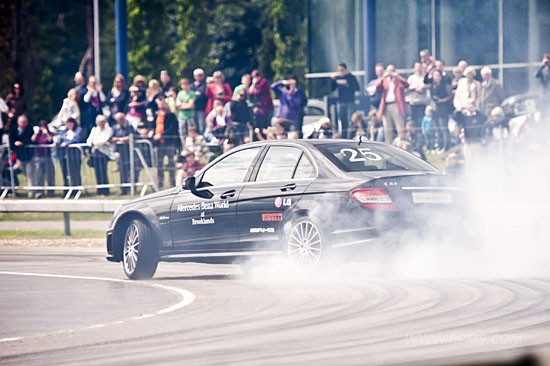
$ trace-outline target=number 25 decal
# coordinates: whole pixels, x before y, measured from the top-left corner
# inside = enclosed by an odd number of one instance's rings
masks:
[[[358,148],[357,150],[348,148],[343,148],[339,152],[348,158],[350,162],[365,162],[366,160],[375,161],[381,161],[382,157],[376,153],[372,152],[369,148]],[[363,156],[364,157],[358,157],[358,152]],[[345,155],[348,151],[351,155]]]

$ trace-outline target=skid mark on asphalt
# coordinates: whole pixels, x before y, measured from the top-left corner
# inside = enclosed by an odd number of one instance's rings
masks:
[[[181,299],[171,306],[161,309],[153,313],[140,315],[129,319],[135,321],[166,314],[179,310],[191,304],[195,299],[195,295],[191,292],[187,290],[175,287],[143,282],[137,282],[119,279],[88,276],[65,275],[42,273],[22,272],[0,271],[0,275],[26,276],[33,277],[71,279],[82,280],[111,282],[140,285],[145,287],[156,288],[164,291],[174,293]],[[15,337],[1,338],[0,343],[19,341],[25,338],[34,337],[41,337],[53,334],[59,334],[76,332],[80,330],[85,330],[101,328],[121,324],[125,321],[117,321],[109,323],[93,325],[75,329],[62,330],[45,334],[41,334],[24,337]]]

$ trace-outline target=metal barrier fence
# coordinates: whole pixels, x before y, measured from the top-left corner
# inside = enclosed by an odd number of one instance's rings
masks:
[[[118,194],[135,196],[138,188],[141,196],[145,195],[148,189],[158,192],[159,186],[156,178],[160,175],[153,172],[158,166],[157,150],[149,139],[135,139],[131,135],[128,143],[109,144],[107,148],[100,151],[82,143],[63,146],[53,144],[47,145],[27,145],[18,147],[15,155],[8,142],[0,147],[2,181],[0,188],[0,199],[4,199],[10,195],[15,195],[25,190],[30,198],[38,198],[44,195],[54,196],[56,191],[62,191],[64,199],[72,198],[77,199],[95,189],[99,195],[110,195],[112,187],[118,190]],[[12,159],[14,154],[18,159]],[[170,160],[168,166],[172,169]]]

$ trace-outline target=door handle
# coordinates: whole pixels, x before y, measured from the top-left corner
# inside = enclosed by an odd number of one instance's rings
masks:
[[[292,191],[293,190],[297,187],[295,183],[290,183],[292,184],[288,184],[280,188],[280,191],[284,192],[288,191]]]
[[[230,190],[220,195],[220,198],[223,199],[231,198],[235,196],[236,192],[235,190]]]

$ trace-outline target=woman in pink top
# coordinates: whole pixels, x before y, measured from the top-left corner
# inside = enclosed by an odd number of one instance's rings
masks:
[[[226,83],[223,75],[221,71],[215,71],[213,75],[214,82],[208,85],[207,85],[205,94],[208,100],[205,112],[206,116],[212,111],[215,100],[219,100],[223,106],[232,99],[232,93],[231,88],[228,83]]]

